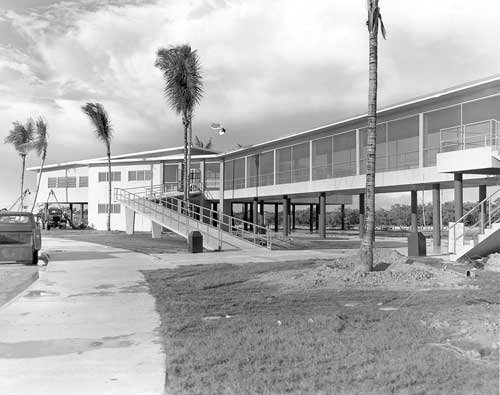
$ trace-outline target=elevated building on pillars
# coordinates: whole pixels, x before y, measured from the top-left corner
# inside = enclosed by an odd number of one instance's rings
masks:
[[[291,213],[296,205],[307,205],[310,209],[311,230],[315,221],[312,208],[317,207],[318,236],[326,236],[326,206],[351,204],[354,196],[358,196],[362,233],[366,165],[367,123],[366,115],[360,115],[327,125],[259,143],[232,151],[220,153],[204,150],[193,152],[190,189],[193,202],[210,211],[211,219],[218,214],[231,216],[233,204],[243,204],[244,215],[248,222],[241,225],[247,228],[262,222],[264,207],[273,207],[276,215],[271,228],[282,231],[285,236],[289,234]],[[411,225],[414,231],[417,226],[417,190],[433,190],[433,242],[435,246],[441,245],[440,228],[440,189],[455,189],[455,220],[460,223],[463,213],[463,187],[477,187],[479,201],[486,199],[486,187],[499,185],[500,161],[499,147],[500,121],[500,77],[496,76],[449,89],[380,109],[378,113],[376,161],[376,193],[408,192],[411,197]],[[179,172],[182,156],[179,147],[113,157],[113,171],[121,174],[113,177],[113,186],[124,190],[131,188],[146,188],[157,198],[171,198],[179,193]],[[104,228],[106,208],[105,168],[103,158],[97,160],[81,161],[49,166],[44,171],[42,179],[47,191],[52,187],[57,191],[59,173],[84,172],[89,185],[75,188],[87,188],[78,197],[78,203],[89,203],[89,220],[96,228]],[[118,198],[112,212],[112,228],[125,230],[127,225],[124,200]],[[128,210],[134,211],[135,227],[145,230],[151,229],[151,216],[128,206]],[[282,207],[281,219],[278,224],[278,206]],[[61,188],[69,188],[63,182]]]

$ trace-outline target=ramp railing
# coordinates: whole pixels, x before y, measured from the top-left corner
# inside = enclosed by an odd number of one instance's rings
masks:
[[[196,230],[203,231],[208,235],[217,234],[216,244],[221,248],[224,242],[224,237],[228,235],[256,246],[271,249],[273,232],[267,227],[259,225],[189,202],[184,201],[172,195],[159,195],[154,191],[163,188],[163,184],[159,186],[126,189],[114,188],[115,198],[138,212],[157,217],[159,221],[174,223],[178,232],[187,235],[191,231]],[[232,243],[227,239],[228,244]]]

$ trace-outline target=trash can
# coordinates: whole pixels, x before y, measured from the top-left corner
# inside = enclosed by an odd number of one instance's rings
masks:
[[[420,232],[412,232],[408,237],[408,256],[426,256],[426,240],[424,235]]]
[[[188,239],[188,251],[192,253],[199,253],[203,252],[203,238],[202,234],[198,231],[193,231],[189,234]]]

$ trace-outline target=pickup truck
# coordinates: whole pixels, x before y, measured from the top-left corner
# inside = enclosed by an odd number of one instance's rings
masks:
[[[38,254],[41,247],[41,233],[40,228],[33,214],[28,212],[20,212],[0,211],[0,261],[28,262],[34,265],[38,263]]]

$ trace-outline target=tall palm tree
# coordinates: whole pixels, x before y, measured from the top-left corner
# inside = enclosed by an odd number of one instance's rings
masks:
[[[21,158],[22,162],[20,206],[22,211],[24,208],[24,179],[26,163],[26,158],[30,149],[32,149],[33,138],[35,129],[33,120],[30,117],[24,125],[16,121],[13,124],[13,129],[9,133],[9,135],[5,138],[4,143],[8,144],[12,144]]]
[[[44,166],[47,154],[48,144],[47,122],[40,116],[36,122],[36,135],[34,139],[33,146],[38,155],[41,159],[40,173],[38,178],[37,187],[31,211],[33,211],[35,207],[38,195]]]
[[[109,117],[102,104],[98,103],[86,103],[86,105],[81,107],[82,111],[88,116],[95,129],[96,137],[106,145],[108,165],[108,205],[107,230],[111,231],[111,220],[112,198],[112,180],[111,157],[111,150],[110,148],[112,136],[112,128]]]
[[[379,22],[383,38],[385,39],[386,33],[378,4],[380,0],[367,0],[367,8],[368,16],[366,24],[369,32],[369,81],[368,104],[367,160],[366,183],[366,232],[364,232],[360,250],[360,263],[357,270],[364,272],[372,271],[373,266],[373,248],[375,236],[375,169],[376,147],[377,98],[377,87],[378,47],[378,38]]]
[[[184,158],[182,167],[182,171],[184,200],[188,202],[189,196],[189,174],[191,153],[192,137],[192,120],[195,106],[199,103],[203,95],[201,69],[199,58],[196,50],[192,50],[188,44],[168,48],[160,48],[157,52],[157,56],[155,64],[163,73],[165,84],[164,93],[171,107],[177,114],[181,115],[184,129]]]

